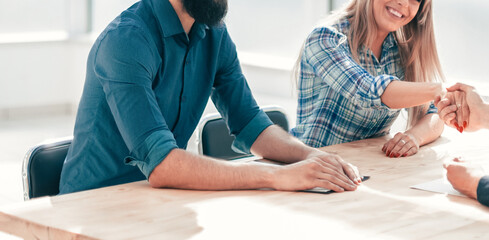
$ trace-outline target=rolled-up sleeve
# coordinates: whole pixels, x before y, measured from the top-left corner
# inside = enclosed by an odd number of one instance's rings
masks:
[[[302,58],[303,62],[310,65],[316,75],[335,91],[348,99],[352,99],[353,104],[365,108],[389,108],[381,102],[381,97],[388,85],[393,81],[400,80],[396,76],[388,75],[384,75],[374,76],[356,62],[352,57],[349,51],[348,42],[345,35],[329,28],[318,28],[311,33],[307,40]]]
[[[140,31],[132,26],[118,28],[114,34],[108,33],[101,41],[95,57],[94,71],[102,86],[111,112],[118,129],[130,153],[124,160],[126,164],[137,166],[147,179],[153,170],[166,156],[171,150],[178,147],[172,133],[168,127],[157,103],[155,95],[152,89],[152,82],[158,69],[157,65],[160,60],[155,54],[156,50],[152,49],[151,45]],[[119,37],[126,35],[131,37]]]
[[[239,133],[236,138],[232,145],[232,149],[237,152],[244,153],[248,154],[252,145],[258,136],[269,126],[273,124],[266,114],[261,110]]]
[[[250,153],[251,146],[262,131],[269,126],[273,124],[266,114],[259,108],[254,98],[243,74],[238,60],[235,46],[225,30],[219,54],[219,68],[216,75],[212,92],[211,97],[216,107],[226,122],[230,130],[231,135],[235,136],[236,138],[232,146],[234,151],[242,153]]]
[[[151,133],[147,138],[131,151],[131,154],[125,158],[125,163],[133,166],[137,166],[146,177],[148,178],[156,166],[160,164],[161,162],[168,154],[172,149],[178,148],[178,147],[170,131],[164,130],[159,130]]]

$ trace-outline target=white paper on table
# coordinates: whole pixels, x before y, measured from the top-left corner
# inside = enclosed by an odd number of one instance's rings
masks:
[[[412,186],[410,188],[422,190],[439,193],[454,195],[459,196],[466,197],[466,196],[454,189],[452,186],[445,178],[441,178],[436,180]]]

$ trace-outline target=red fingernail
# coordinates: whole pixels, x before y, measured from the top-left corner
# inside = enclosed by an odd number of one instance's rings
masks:
[[[461,127],[460,126],[457,130],[461,133],[463,132],[463,128]]]
[[[407,153],[403,154],[403,157],[406,157],[407,155]]]
[[[454,124],[457,129],[457,131],[460,127],[456,121]]]
[[[466,128],[468,124],[467,121],[464,121],[463,124],[463,128]]]

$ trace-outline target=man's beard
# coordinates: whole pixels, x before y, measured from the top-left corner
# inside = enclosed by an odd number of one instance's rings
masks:
[[[185,10],[190,16],[194,18],[196,22],[205,24],[209,26],[215,26],[221,23],[227,12],[227,0],[182,0],[183,6]]]

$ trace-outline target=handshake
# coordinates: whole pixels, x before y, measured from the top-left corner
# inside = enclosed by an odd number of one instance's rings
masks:
[[[475,131],[484,128],[489,128],[489,105],[485,103],[474,87],[462,83],[458,83],[446,89],[447,91],[445,95],[436,99],[435,104],[438,109],[439,116],[444,121],[446,125],[455,128],[461,133],[464,131]]]
[[[435,102],[440,118],[449,126],[455,128],[460,132],[467,131],[475,131],[484,128],[489,128],[489,104],[484,103],[483,99],[476,91],[474,87],[464,84],[458,83],[446,89],[447,91],[444,97],[440,97]],[[483,204],[489,206],[489,198],[487,195],[487,184],[482,183],[481,190],[478,190],[481,180],[484,176],[484,171],[479,167],[470,165],[470,163],[464,161],[459,158],[456,158],[451,161],[444,163],[444,168],[447,169],[447,178],[456,190],[472,198],[477,199]]]

